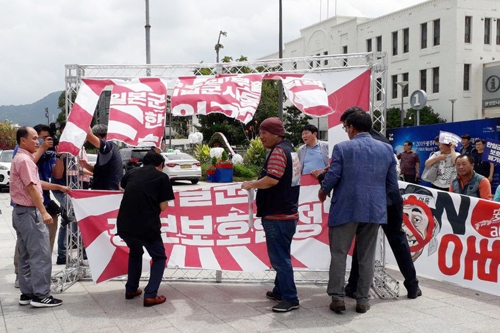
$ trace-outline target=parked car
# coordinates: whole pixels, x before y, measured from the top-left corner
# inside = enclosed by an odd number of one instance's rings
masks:
[[[122,158],[123,170],[124,174],[131,169],[142,166],[142,160],[146,153],[152,149],[148,147],[149,148],[124,148],[120,149],[120,153]]]
[[[13,156],[13,150],[3,150],[0,154],[0,189],[4,188],[9,186],[10,180],[10,172],[11,164]]]
[[[171,180],[190,180],[192,184],[197,184],[201,177],[201,166],[200,162],[190,155],[185,153],[177,152],[170,152],[166,153],[161,153],[165,159],[165,166],[162,171],[167,174]]]
[[[97,158],[97,154],[92,154],[93,153],[89,154],[85,154],[87,155],[87,163],[88,163],[93,166],[95,165]]]

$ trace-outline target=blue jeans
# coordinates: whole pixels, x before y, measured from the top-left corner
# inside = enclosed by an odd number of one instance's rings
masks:
[[[122,238],[130,249],[128,264],[128,277],[126,285],[126,292],[135,292],[138,288],[142,270],[142,265],[143,247],[145,247],[152,259],[149,282],[148,283],[144,290],[144,298],[152,298],[156,297],[161,282],[163,277],[167,257],[165,252],[165,248],[161,239],[155,242],[146,242],[130,236],[122,236]]]
[[[291,258],[291,245],[293,236],[296,230],[297,220],[269,220],[262,217],[262,224],[265,232],[268,255],[272,266],[276,272],[275,285],[273,292],[278,299],[281,298],[286,299],[298,305],[299,301],[297,295],[297,291],[294,280],[294,276]]]

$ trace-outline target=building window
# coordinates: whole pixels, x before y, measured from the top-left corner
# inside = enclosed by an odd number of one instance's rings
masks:
[[[396,31],[392,33],[392,55],[394,56],[398,54],[398,32]]]
[[[348,52],[348,46],[343,46],[343,54],[347,54]],[[348,61],[346,57],[343,61],[343,66],[348,66]]]
[[[409,51],[409,28],[407,28],[403,30],[403,53],[408,53]]]
[[[403,97],[408,97],[409,91],[409,84],[408,84],[403,88],[402,95],[403,93]],[[402,75],[403,81],[409,82],[409,73],[403,73]]]
[[[377,52],[382,52],[382,36],[378,36],[377,38],[376,36],[377,48]]]
[[[424,91],[427,91],[427,71],[425,68],[424,70],[420,70],[420,89]]]
[[[471,43],[471,37],[472,21],[472,17],[470,16],[466,16],[465,19],[465,31],[464,42],[467,43]]]
[[[314,62],[312,61],[310,61],[309,64],[310,69],[314,68]]]
[[[397,98],[398,85],[397,84],[398,80],[397,75],[392,75],[392,98],[395,99]]]
[[[497,19],[496,32],[496,45],[500,45],[500,19]]]
[[[423,23],[422,25],[421,23],[421,49],[423,49],[427,48],[427,37],[428,33],[427,32],[427,23]]]
[[[329,62],[328,59],[325,59],[324,61],[324,65],[327,66]],[[325,52],[323,53],[326,57],[328,55],[328,51],[324,51]]]
[[[321,67],[321,60],[316,60],[316,66],[317,68]],[[322,55],[320,54],[316,54],[317,57],[318,55],[318,57]]]
[[[435,46],[440,45],[440,19],[438,19],[433,21],[433,41],[433,45]]]
[[[484,44],[490,44],[491,28],[491,18],[485,18],[484,21]]]
[[[293,62],[293,69],[296,70],[297,68],[297,62]]]
[[[367,39],[366,42],[367,48],[367,52],[372,52],[372,39],[370,38],[371,39]]]
[[[377,101],[381,101],[382,99],[382,88],[383,90],[382,84],[382,80],[381,78],[377,78],[376,81],[376,85],[377,89],[376,98]]]
[[[439,67],[436,67],[432,69],[433,73],[432,84],[433,82],[433,93],[438,93],[439,91]]]
[[[470,89],[470,69],[471,65],[469,64],[464,64],[464,75],[463,90],[465,91],[469,91]]]

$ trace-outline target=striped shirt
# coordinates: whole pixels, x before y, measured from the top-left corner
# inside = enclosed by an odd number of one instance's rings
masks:
[[[32,183],[34,184],[40,193],[41,198],[42,196],[42,189],[37,166],[34,162],[34,156],[25,149],[19,148],[17,153],[12,161],[10,179],[10,192],[12,203],[20,205],[34,207],[35,205],[25,188]]]

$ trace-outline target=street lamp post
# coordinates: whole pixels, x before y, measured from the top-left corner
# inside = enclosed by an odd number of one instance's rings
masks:
[[[283,58],[283,37],[282,18],[282,0],[279,0],[279,59]],[[278,80],[279,98],[278,112],[278,116],[282,121],[283,119],[283,87],[282,80]],[[280,71],[281,69],[282,63],[281,65],[280,63]]]
[[[217,44],[215,45],[216,57],[216,63],[219,63],[219,50],[224,47],[223,46],[220,42],[221,36],[223,36],[227,37],[227,32],[221,30],[219,33],[218,40]]]
[[[405,126],[404,125],[404,108],[403,110],[404,104],[404,99],[403,101],[404,96],[403,91],[404,93],[404,89],[408,84],[410,82],[406,81],[401,81],[396,83],[401,87],[401,127]]]
[[[450,101],[452,105],[451,114],[451,121],[454,122],[454,105],[457,99],[449,99],[449,101]]]
[[[149,22],[149,0],[145,0],[146,12],[146,23],[145,27],[146,39],[146,64],[150,64],[151,62],[151,51],[150,36],[150,32],[151,26]],[[151,68],[148,67],[146,71],[146,76],[151,76]]]

